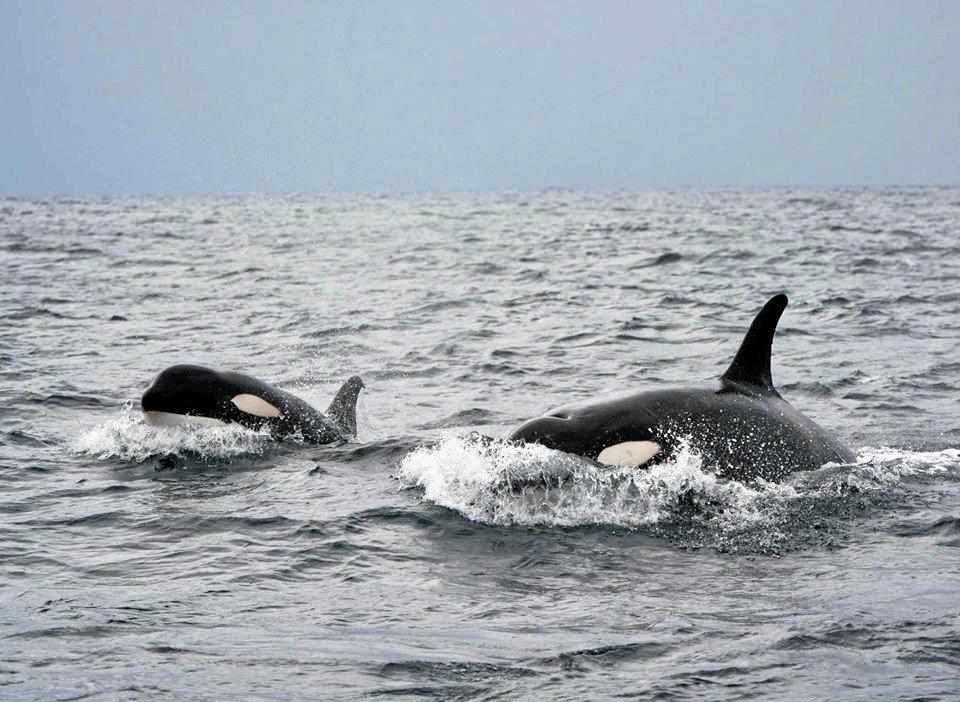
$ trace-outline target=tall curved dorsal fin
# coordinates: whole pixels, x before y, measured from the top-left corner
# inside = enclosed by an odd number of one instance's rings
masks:
[[[778,322],[789,301],[785,294],[778,294],[769,300],[755,317],[748,330],[734,359],[727,370],[720,378],[725,389],[741,388],[748,390],[773,393],[779,395],[773,385],[770,366],[772,343]]]
[[[327,410],[327,417],[345,434],[349,436],[356,436],[356,406],[360,390],[365,387],[359,376],[352,376],[343,384]]]

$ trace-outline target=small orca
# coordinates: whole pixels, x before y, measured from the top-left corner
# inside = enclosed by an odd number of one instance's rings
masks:
[[[614,466],[635,467],[666,461],[684,442],[721,476],[741,480],[781,480],[791,472],[818,468],[828,462],[849,463],[855,456],[838,439],[787,403],[773,386],[770,367],[771,347],[778,322],[789,301],[782,293],[771,298],[757,314],[729,368],[713,387],[688,387],[640,392],[601,400],[566,405],[524,423],[510,435],[511,440],[538,444]]]
[[[356,405],[359,393],[364,386],[359,376],[350,377],[338,391],[325,416],[298,397],[252,377],[236,372],[215,370],[197,365],[182,364],[169,367],[161,372],[142,396],[141,405],[146,423],[157,426],[198,425],[207,426],[236,423],[252,429],[268,428],[273,436],[278,438],[297,433],[310,443],[330,443],[356,434]]]

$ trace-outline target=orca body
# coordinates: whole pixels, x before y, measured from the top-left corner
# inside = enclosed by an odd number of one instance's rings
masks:
[[[356,434],[356,404],[363,382],[358,376],[351,377],[343,384],[329,408],[326,416],[298,397],[245,374],[228,371],[220,371],[196,365],[181,364],[169,367],[159,374],[141,398],[141,405],[146,423],[158,426],[192,425],[211,426],[234,423],[256,430],[266,427],[275,438],[298,434],[311,443],[331,443]]]
[[[772,342],[778,322],[789,301],[783,294],[771,298],[754,319],[733,361],[716,385],[640,392],[607,399],[566,405],[526,422],[511,434],[511,440],[535,443],[612,465],[631,467],[654,465],[671,457],[684,442],[703,458],[705,467],[716,469],[720,476],[741,480],[780,480],[792,472],[815,469],[829,462],[846,463],[854,461],[854,455],[841,441],[787,403],[773,386],[770,368]]]

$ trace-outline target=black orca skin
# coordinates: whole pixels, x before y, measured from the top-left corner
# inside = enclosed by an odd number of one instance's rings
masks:
[[[268,428],[272,436],[279,438],[298,433],[305,441],[321,444],[342,440],[356,433],[356,403],[364,382],[356,375],[344,383],[329,408],[326,416],[298,397],[245,374],[229,371],[220,371],[197,365],[182,364],[169,367],[159,374],[141,398],[141,405],[146,421],[151,424],[236,423],[252,429]]]
[[[759,478],[778,482],[792,472],[815,469],[829,462],[850,463],[856,457],[840,440],[794,408],[775,390],[770,373],[770,353],[777,324],[788,302],[785,294],[771,298],[754,319],[733,362],[715,385],[639,392],[597,401],[588,401],[565,405],[523,424],[509,436],[511,440],[543,444],[549,448],[620,465],[654,465],[672,457],[684,442],[703,459],[705,468],[715,469],[721,476],[750,482]],[[638,445],[644,452],[656,454],[636,461],[608,461],[627,442],[652,442]]]

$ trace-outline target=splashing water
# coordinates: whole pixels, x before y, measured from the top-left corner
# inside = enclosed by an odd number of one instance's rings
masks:
[[[950,448],[939,451],[925,452],[913,452],[882,446],[877,448],[865,447],[858,453],[857,471],[864,475],[870,475],[882,482],[895,482],[906,476],[915,475],[955,474],[960,463],[960,449]]]
[[[644,530],[685,547],[777,555],[812,542],[834,543],[841,538],[850,517],[869,510],[890,499],[892,487],[907,479],[953,472],[960,475],[960,451],[953,449],[929,453],[900,451],[883,447],[862,449],[855,465],[830,464],[817,471],[796,474],[786,483],[759,481],[750,485],[717,477],[685,440],[670,460],[649,468],[615,468],[536,445],[518,445],[471,435],[446,437],[437,444],[416,449],[402,460],[397,477],[404,487],[422,487],[424,499],[456,511],[474,521],[495,525],[572,526],[606,525]]]
[[[850,465],[828,464],[816,471],[794,474],[790,482],[803,492],[825,496],[833,494],[887,490],[908,480],[921,480],[935,476],[947,478],[960,476],[960,450],[952,448],[929,452],[916,452],[881,446],[863,448],[858,451],[856,462]]]
[[[788,498],[796,494],[791,486],[762,482],[755,486],[725,480],[704,469],[701,457],[684,441],[670,461],[648,468],[613,468],[537,445],[518,445],[497,441],[485,441],[470,437],[449,437],[432,446],[417,449],[402,460],[398,476],[403,485],[423,487],[426,500],[455,510],[476,521],[493,524],[576,526],[604,524],[635,528],[655,524],[687,506],[709,507],[717,519],[726,521],[734,514],[737,522],[761,520],[764,502],[772,498]]]
[[[239,425],[231,424],[211,428],[198,426],[158,427],[148,425],[143,421],[141,413],[128,402],[121,410],[116,417],[82,432],[69,442],[68,449],[73,453],[95,456],[101,459],[113,458],[121,460],[139,462],[156,455],[197,456],[207,459],[219,459],[245,454],[262,452],[270,438],[266,431],[256,432]]]

